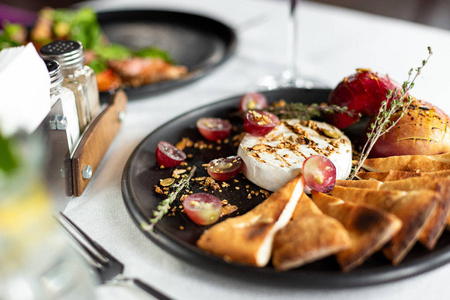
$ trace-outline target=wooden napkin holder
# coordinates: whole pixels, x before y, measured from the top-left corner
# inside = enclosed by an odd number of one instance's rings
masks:
[[[102,160],[118,132],[124,119],[127,101],[127,95],[123,90],[119,90],[112,95],[107,103],[103,105],[100,113],[87,127],[83,133],[71,156],[68,147],[61,103],[57,102],[41,125],[45,139],[47,162],[46,173],[50,188],[57,202],[65,202],[57,204],[58,208],[65,207],[72,196],[81,196],[96,172]]]

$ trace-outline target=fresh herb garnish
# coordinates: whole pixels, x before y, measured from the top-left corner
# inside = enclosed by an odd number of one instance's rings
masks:
[[[103,60],[99,59],[95,59],[88,63],[90,64],[87,65],[93,69],[95,73],[99,73],[106,70],[108,67],[107,62]]]
[[[19,24],[14,24],[6,21],[2,23],[3,29],[3,30],[0,34],[0,50],[7,48],[12,47],[20,46],[26,35],[26,30],[24,26]]]
[[[189,186],[189,182],[196,170],[196,166],[193,166],[188,176],[181,177],[179,181],[173,185],[173,189],[166,199],[163,200],[158,204],[157,209],[152,212],[154,217],[149,220],[149,224],[145,222],[141,223],[141,229],[148,231],[152,231],[154,227],[157,223],[164,215],[168,213],[170,206],[176,198],[180,191]]]
[[[167,52],[157,48],[153,47],[146,47],[148,48],[143,48],[139,50],[134,53],[137,57],[150,58],[160,58],[169,63],[174,64],[173,60]]]
[[[99,46],[93,49],[96,54],[98,58],[106,60],[121,60],[130,58],[134,55],[133,54],[131,49],[125,46],[118,44],[107,44],[109,45]]]
[[[315,103],[309,105],[302,103],[281,103],[283,104],[273,106],[269,106],[266,110],[273,113],[282,119],[293,118],[306,121],[322,116],[323,114],[338,113],[345,113],[352,117],[360,115],[352,111],[349,111],[347,107],[343,107],[336,105],[319,104]]]
[[[98,22],[96,13],[92,9],[86,7],[76,10],[55,10],[55,19],[57,19],[58,13],[62,13],[64,17],[66,15],[65,19],[59,22],[67,22],[69,26],[69,33],[68,35],[69,39],[80,41],[86,49],[93,49],[98,46],[102,45],[104,43],[102,30]],[[59,24],[57,21],[55,25]]]
[[[407,93],[414,87],[414,82],[421,73],[422,68],[426,65],[429,59],[433,53],[430,47],[428,47],[428,57],[422,61],[422,65],[415,69],[411,68],[408,73],[408,79],[402,85],[401,93],[398,93],[397,88],[393,91],[389,90],[386,96],[386,100],[382,102],[381,106],[374,122],[369,126],[370,130],[367,134],[368,139],[363,147],[359,161],[349,177],[349,179],[354,179],[354,178],[361,168],[378,139],[396,125],[403,116],[414,98]],[[392,120],[391,117],[399,111],[399,116],[396,120]],[[414,78],[411,76],[415,70]]]

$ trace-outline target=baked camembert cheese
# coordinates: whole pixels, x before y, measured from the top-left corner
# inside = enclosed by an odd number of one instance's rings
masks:
[[[250,181],[263,188],[270,191],[275,191],[281,187],[301,172],[304,160],[313,155],[323,155],[330,159],[336,167],[337,179],[346,179],[350,174],[352,163],[352,150],[350,140],[337,128],[327,123],[315,121],[301,121],[297,119],[289,119],[285,120],[280,120],[279,124],[269,133],[262,137],[246,134],[239,145],[238,154],[245,163],[243,173]]]

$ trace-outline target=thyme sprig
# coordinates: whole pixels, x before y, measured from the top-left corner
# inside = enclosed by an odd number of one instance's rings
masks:
[[[368,139],[362,149],[361,155],[357,165],[356,165],[348,179],[354,179],[354,178],[361,168],[378,139],[395,126],[403,116],[413,100],[413,97],[407,94],[414,86],[414,82],[421,73],[422,69],[427,63],[433,53],[430,47],[428,47],[428,57],[422,61],[422,65],[415,69],[411,68],[408,73],[408,77],[407,81],[403,82],[401,92],[396,89],[388,91],[385,102],[383,101],[374,122],[369,126],[370,130],[367,134]],[[399,117],[394,120],[391,117],[399,111]],[[414,76],[412,77],[414,70],[415,72]]]
[[[153,215],[154,217],[149,220],[150,224],[143,222],[141,225],[142,229],[148,231],[153,231],[154,227],[157,223],[164,215],[168,213],[170,206],[175,200],[180,192],[185,188],[189,187],[189,183],[195,172],[197,166],[193,166],[188,176],[181,177],[179,181],[173,185],[173,189],[166,199],[162,200],[158,205],[156,210],[153,211]]]
[[[349,111],[348,107],[344,106],[344,107],[336,105],[328,105],[324,103],[320,104],[316,103],[311,104],[297,103],[282,103],[278,105],[269,106],[266,110],[276,115],[280,118],[285,119],[293,118],[307,121],[315,118],[320,117],[324,114],[337,113],[343,113],[347,114],[351,117],[357,116],[359,117],[361,116],[353,111]]]

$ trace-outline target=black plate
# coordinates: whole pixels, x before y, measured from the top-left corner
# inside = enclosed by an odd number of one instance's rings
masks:
[[[134,88],[126,88],[125,90],[131,99],[155,94],[176,88],[192,82],[208,74],[232,55],[236,49],[237,39],[234,30],[225,24],[204,16],[180,12],[157,10],[131,10],[127,11],[98,12],[98,20],[105,34],[111,42],[125,45],[135,50],[145,47],[156,47],[168,52],[177,64],[183,65],[188,68],[188,74],[179,79],[156,83]],[[108,93],[102,93],[105,98]]]
[[[155,146],[161,139],[174,143],[187,136],[195,141],[201,139],[195,124],[200,117],[220,117],[228,119],[240,129],[242,120],[235,114],[240,97],[233,97],[189,112],[163,125],[146,137],[134,151],[125,167],[122,179],[122,193],[127,208],[135,223],[149,239],[179,258],[212,271],[230,275],[240,280],[253,281],[267,284],[286,285],[292,287],[310,287],[314,286],[334,288],[369,285],[393,281],[423,273],[450,261],[450,233],[445,232],[434,250],[430,252],[418,243],[398,266],[393,266],[379,253],[374,254],[363,265],[348,273],[341,272],[334,258],[330,257],[287,272],[276,272],[273,267],[258,268],[229,263],[196,247],[195,242],[205,228],[190,222],[183,213],[178,212],[173,216],[165,216],[156,226],[153,232],[142,230],[140,223],[148,221],[153,210],[163,198],[154,192],[153,186],[159,184],[159,179],[171,176],[172,169],[158,170],[155,158]],[[262,198],[247,199],[248,189],[260,189],[238,175],[238,184],[231,180],[232,185],[240,186],[239,190],[232,188],[224,189],[218,196],[222,199],[227,199],[238,206],[241,214],[253,208]],[[310,103],[326,101],[330,90],[316,90],[287,89],[267,92],[266,95],[271,102],[281,99]],[[235,145],[211,143],[214,150],[202,151],[186,162],[199,166],[195,177],[207,175],[201,164],[218,157],[235,154],[237,149]],[[193,153],[187,148],[186,153]],[[179,230],[180,225],[185,230]]]

